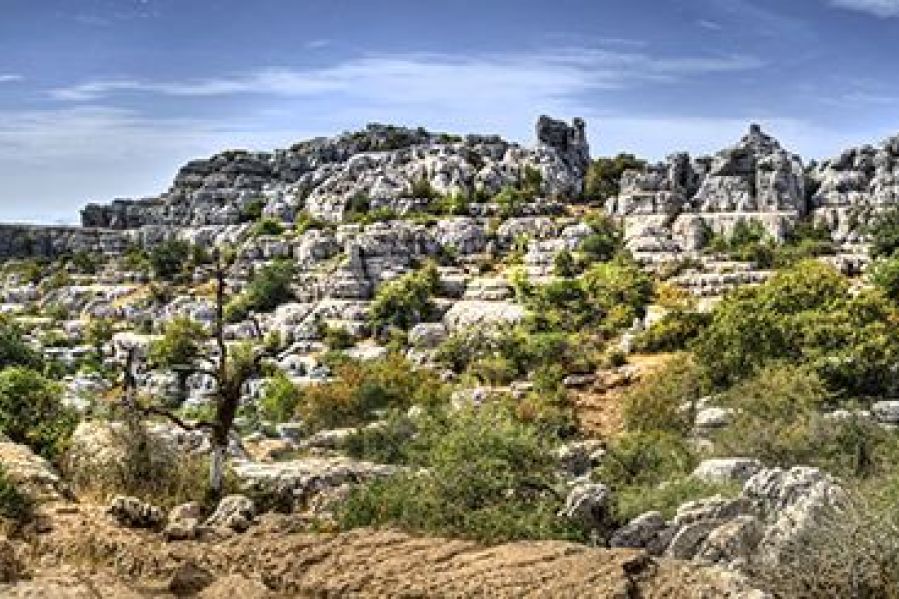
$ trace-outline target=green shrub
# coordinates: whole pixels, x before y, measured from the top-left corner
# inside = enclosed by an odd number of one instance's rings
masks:
[[[813,422],[829,396],[823,381],[813,373],[793,366],[768,366],[752,378],[738,384],[719,398],[723,405],[733,408],[735,412],[732,423],[715,436],[716,451],[724,455],[737,455],[757,458],[768,464],[786,466],[811,463],[817,456],[818,448],[813,432]]]
[[[384,284],[377,292],[370,308],[370,318],[372,326],[377,330],[392,326],[406,329],[428,317],[432,311],[431,299],[438,289],[439,277],[436,265],[430,262],[421,269]]]
[[[287,259],[279,259],[257,271],[242,294],[231,299],[225,307],[225,319],[229,322],[237,322],[246,318],[250,312],[258,311],[263,312],[271,311],[281,304],[290,301],[293,297],[292,283],[295,272],[295,265]]]
[[[391,354],[387,358],[363,363],[345,360],[334,365],[335,380],[318,385],[304,387],[297,409],[297,415],[314,430],[362,425],[373,419],[378,411],[386,409],[405,410],[414,405],[438,405],[448,402],[448,391],[431,370],[416,370],[401,355]]]
[[[278,371],[275,376],[269,379],[263,387],[262,394],[258,401],[259,413],[265,420],[273,422],[283,422],[291,420],[302,397],[302,393],[298,386],[291,381],[283,372]]]
[[[191,250],[190,246],[187,242],[178,240],[170,240],[162,243],[153,248],[150,252],[148,258],[151,267],[156,278],[164,280],[172,280],[178,275],[184,272],[191,254]]]
[[[555,489],[555,462],[545,440],[533,428],[518,422],[499,406],[486,406],[479,409],[460,412],[448,421],[446,426],[422,432],[430,439],[416,461],[427,469],[377,481],[354,491],[342,507],[339,518],[343,527],[350,528],[364,526],[396,526],[422,533],[471,538],[491,543],[520,539],[541,539],[552,538],[584,540],[585,532],[557,517],[556,513],[562,503],[562,497]]]
[[[250,223],[258,221],[262,218],[263,211],[266,203],[264,199],[260,198],[257,198],[250,201],[243,206],[240,211],[239,220],[240,223]]]
[[[312,216],[308,211],[304,210],[297,215],[295,223],[295,229],[297,233],[301,235],[310,230],[317,229],[323,229],[329,227],[329,223],[327,222]]]
[[[639,334],[634,342],[634,349],[643,352],[667,352],[680,351],[686,349],[689,343],[699,336],[711,320],[711,315],[704,313],[681,310],[673,310],[665,315],[648,329]]]
[[[726,497],[736,497],[739,493],[741,486],[737,483],[712,483],[699,480],[689,476],[682,476],[672,480],[668,480],[660,484],[631,485],[617,488],[614,497],[613,516],[617,522],[625,523],[636,517],[649,511],[658,511],[667,519],[673,518],[679,507],[688,502],[718,495]]]
[[[386,464],[408,464],[413,458],[414,444],[409,443],[415,434],[418,424],[411,418],[403,413],[393,410],[385,422],[381,423],[377,426],[369,426],[360,428],[346,440],[346,451],[349,456],[357,459]]]
[[[615,439],[610,445],[598,470],[598,478],[614,489],[638,485],[655,485],[690,473],[697,464],[698,460],[684,438],[675,434],[660,431],[627,433]]]
[[[876,216],[869,228],[869,232],[871,236],[871,253],[873,257],[894,257],[899,247],[899,208],[893,207],[882,212]]]
[[[595,159],[589,166],[585,180],[584,197],[589,200],[602,201],[619,194],[620,180],[624,172],[628,170],[642,170],[646,164],[645,160],[637,159],[634,155],[623,153],[611,158],[605,157]]]
[[[24,338],[22,329],[15,321],[6,316],[0,316],[0,369],[6,368],[10,366],[24,366],[37,369],[41,368],[43,360],[39,353],[27,344]]]
[[[251,234],[254,236],[276,236],[281,235],[284,231],[284,226],[280,221],[272,217],[261,217],[254,225]]]
[[[571,277],[576,274],[575,261],[570,251],[564,249],[555,255],[553,265],[553,274],[560,277]]]
[[[693,405],[710,391],[710,385],[703,373],[688,354],[680,354],[672,357],[663,368],[640,380],[640,382],[626,391],[621,400],[623,419],[626,429],[635,432],[650,433],[654,431],[664,431],[681,434],[687,434],[692,427],[693,417],[692,410],[682,410],[683,405]]]
[[[875,261],[870,270],[870,281],[894,302],[899,302],[899,258],[889,258]]]
[[[0,430],[14,442],[27,445],[41,455],[49,459],[56,459],[64,450],[77,422],[77,416],[62,404],[60,386],[48,380],[36,371],[24,367],[16,366],[0,370]]]

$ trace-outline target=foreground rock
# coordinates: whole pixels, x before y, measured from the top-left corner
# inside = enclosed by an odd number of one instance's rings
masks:
[[[207,598],[328,596],[377,597],[393,596],[438,597],[561,597],[618,598],[635,596],[658,599],[710,597],[757,599],[765,596],[751,589],[739,576],[712,567],[648,557],[641,551],[595,549],[572,543],[549,541],[511,543],[488,548],[469,541],[414,536],[391,531],[359,530],[337,534],[291,532],[296,520],[285,516],[266,516],[248,534],[207,541],[189,541],[172,546],[151,532],[117,527],[86,507],[81,512],[56,515],[51,533],[42,536],[35,554],[42,561],[32,580],[0,587],[0,597],[85,597],[105,599],[138,596],[170,596],[174,583],[204,587],[198,596]],[[72,569],[85,554],[93,556],[91,573]],[[89,587],[90,593],[75,594]]]
[[[747,480],[739,496],[732,499],[718,496],[683,504],[671,521],[666,522],[655,512],[641,515],[613,534],[610,542],[611,546],[644,548],[654,554],[684,560],[696,559],[737,568],[747,568],[752,565],[775,565],[798,538],[822,523],[823,519],[846,505],[847,493],[830,476],[815,468],[796,467],[789,469],[774,468],[759,470]],[[703,469],[714,480],[736,480],[757,466],[750,461],[736,460],[713,461]]]

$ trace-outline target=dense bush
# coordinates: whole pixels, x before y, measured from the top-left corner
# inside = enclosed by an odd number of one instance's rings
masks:
[[[77,416],[62,404],[60,386],[48,380],[36,371],[20,366],[6,368],[0,372],[0,431],[17,443],[25,444],[41,455],[50,459],[58,457],[65,448],[77,422]]]
[[[582,540],[586,533],[556,516],[563,498],[554,487],[554,460],[547,442],[531,427],[518,422],[498,405],[454,414],[446,424],[421,433],[428,437],[425,447],[413,461],[427,469],[374,482],[353,492],[340,513],[341,524],[348,528],[373,525],[396,526],[423,533],[472,538],[487,542],[501,542],[510,540],[555,538]]]
[[[40,368],[42,364],[42,357],[24,340],[22,328],[14,321],[8,317],[0,316],[0,369],[12,366],[25,366],[33,368]]]
[[[545,285],[520,287],[523,299],[529,311],[528,323],[532,331],[577,331],[592,329],[606,333],[612,333],[630,326],[635,318],[642,316],[652,294],[652,285],[649,276],[635,264],[622,258],[611,262],[595,264],[578,279],[565,279],[553,281]]]
[[[662,431],[681,434],[687,433],[692,427],[694,415],[690,406],[695,406],[696,402],[710,391],[710,385],[701,369],[696,365],[689,354],[679,354],[671,357],[661,369],[642,379],[637,384],[626,391],[621,400],[625,428],[629,431],[647,433]]]
[[[250,313],[255,311],[264,312],[271,311],[281,304],[291,300],[293,296],[292,283],[295,272],[295,266],[291,261],[284,259],[278,259],[256,272],[243,293],[232,300],[225,308],[225,316],[227,321],[234,322],[239,321],[247,317]]]
[[[583,253],[587,263],[598,262],[604,262],[612,259],[623,248],[623,232],[610,217],[602,213],[596,213],[588,216],[585,220],[592,230],[592,234],[583,239],[578,249]]]
[[[257,236],[276,236],[282,234],[284,231],[284,226],[279,220],[272,217],[261,217],[253,226],[252,231],[252,235]]]
[[[711,319],[710,314],[691,311],[679,310],[673,310],[665,315],[646,330],[639,334],[634,342],[634,349],[643,352],[667,352],[685,350],[690,342],[698,337],[709,323]]]
[[[167,280],[172,280],[179,274],[183,273],[191,256],[191,248],[190,244],[184,241],[176,240],[170,240],[162,243],[153,248],[149,253],[148,260],[155,276],[160,279]]]
[[[894,323],[899,322],[899,311],[881,294],[874,291],[850,293],[848,280],[832,268],[816,261],[806,261],[779,273],[760,287],[737,289],[716,307],[709,325],[693,345],[699,362],[703,365],[717,384],[726,386],[748,376],[769,361],[781,359],[811,365],[834,391],[842,391],[850,396],[889,395],[897,389],[897,381],[890,373],[896,368],[899,351],[899,340]]]
[[[438,289],[439,277],[436,266],[430,262],[421,269],[384,284],[377,292],[370,308],[370,320],[376,331],[386,327],[393,326],[406,329],[428,317],[432,310],[431,299]]]
[[[379,411],[392,408],[407,409],[414,405],[432,405],[448,402],[448,391],[432,371],[415,369],[403,357],[392,354],[385,359],[362,363],[347,361],[335,366],[335,380],[319,385],[304,387],[297,408],[297,415],[314,430],[322,429],[355,426],[372,420]]]
[[[263,387],[261,396],[258,400],[259,415],[267,421],[276,422],[284,422],[290,420],[294,415],[302,396],[301,390],[283,372],[279,371],[273,377],[266,381]]]
[[[875,257],[893,257],[899,249],[899,208],[893,207],[882,212],[876,216],[869,228],[869,232],[871,236],[871,254]]]
[[[667,519],[673,518],[679,507],[689,502],[718,495],[729,497],[739,495],[740,485],[736,483],[716,483],[703,481],[689,476],[681,476],[658,484],[643,484],[631,485],[618,488],[614,497],[613,516],[617,522],[625,523],[636,517],[649,511],[658,511]]]
[[[828,417],[822,412],[833,400],[824,383],[815,373],[803,368],[787,365],[778,365],[765,368],[754,377],[738,384],[719,397],[720,403],[734,410],[733,422],[713,437],[715,451],[722,455],[737,455],[755,457],[767,464],[787,467],[795,464],[814,465],[843,476],[868,477],[891,471],[899,452],[899,441],[868,418],[861,416]]]

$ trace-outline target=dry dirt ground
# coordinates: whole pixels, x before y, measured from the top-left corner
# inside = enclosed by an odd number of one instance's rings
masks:
[[[638,551],[593,549],[565,542],[520,542],[487,548],[468,541],[416,537],[393,531],[358,530],[336,534],[302,531],[303,523],[294,517],[268,515],[246,534],[212,540],[166,543],[157,533],[119,528],[97,506],[66,506],[49,510],[42,532],[25,541],[0,541],[0,567],[4,578],[19,580],[0,585],[0,598],[111,599],[138,597],[199,597],[205,599],[253,599],[287,597],[473,597],[684,598],[755,597],[741,582],[718,570],[680,562],[651,559]]]

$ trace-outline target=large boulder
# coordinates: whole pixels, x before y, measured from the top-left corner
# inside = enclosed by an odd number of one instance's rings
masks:
[[[724,483],[733,482],[743,484],[763,468],[761,462],[755,459],[747,458],[717,458],[704,460],[693,470],[691,477],[710,483]]]

